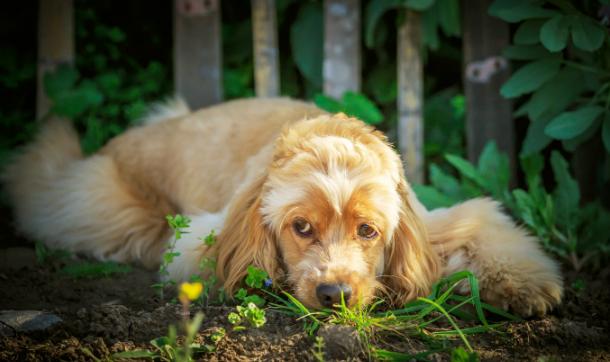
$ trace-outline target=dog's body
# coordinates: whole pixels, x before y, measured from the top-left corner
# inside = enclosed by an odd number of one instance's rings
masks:
[[[165,117],[156,116],[110,141],[98,154],[83,158],[76,134],[66,122],[48,123],[35,141],[9,166],[4,178],[15,208],[18,228],[34,240],[42,240],[50,246],[86,253],[95,257],[156,267],[172,235],[164,219],[167,214],[183,213],[194,219],[189,233],[175,245],[181,255],[169,266],[172,279],[186,279],[198,270],[199,261],[205,256],[217,257],[217,274],[228,291],[234,290],[250,264],[266,269],[276,282],[286,281],[306,304],[318,307],[333,299],[329,287],[354,296],[351,301],[367,302],[379,290],[387,292],[398,304],[426,294],[439,276],[468,268],[480,279],[481,295],[487,301],[525,315],[544,313],[561,300],[562,284],[557,265],[541,251],[536,241],[501,212],[498,205],[489,199],[475,199],[448,209],[427,211],[416,198],[403,176],[402,164],[380,133],[356,120],[341,115],[329,116],[311,104],[285,99],[231,101],[193,113],[181,107],[159,110]],[[213,230],[219,233],[217,245],[206,247],[198,239]]]

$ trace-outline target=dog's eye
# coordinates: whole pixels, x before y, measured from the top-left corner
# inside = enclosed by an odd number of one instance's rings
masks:
[[[293,227],[296,233],[303,237],[311,237],[313,234],[313,229],[310,223],[303,219],[298,219],[293,222]]]
[[[376,230],[371,226],[367,224],[361,224],[358,228],[358,236],[364,239],[370,240],[371,239],[375,238],[378,234]]]

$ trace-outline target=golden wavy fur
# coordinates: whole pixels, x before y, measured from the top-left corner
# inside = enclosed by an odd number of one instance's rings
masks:
[[[541,251],[536,241],[501,212],[499,205],[488,199],[475,199],[448,209],[427,211],[417,199],[404,176],[402,162],[381,133],[359,121],[342,115],[328,115],[310,104],[286,99],[254,99],[229,102],[192,113],[179,101],[156,109],[147,121],[112,140],[94,156],[82,157],[76,135],[67,122],[53,121],[48,124],[6,171],[3,177],[15,209],[17,228],[31,238],[58,247],[120,262],[138,262],[154,269],[171,236],[163,216],[179,212],[192,217],[191,232],[175,246],[181,254],[168,268],[174,279],[185,279],[197,272],[200,259],[209,256],[217,257],[216,273],[228,293],[236,290],[250,264],[267,270],[275,283],[287,284],[305,304],[316,308],[336,302],[337,291],[352,304],[369,302],[374,295],[382,294],[399,304],[427,294],[441,275],[469,268],[480,278],[481,295],[489,302],[525,315],[545,313],[561,300],[562,283],[557,265]],[[207,248],[197,239],[215,229],[219,234],[215,246]]]

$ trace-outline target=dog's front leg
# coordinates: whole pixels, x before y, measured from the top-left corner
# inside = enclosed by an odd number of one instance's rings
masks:
[[[546,313],[561,301],[563,285],[558,264],[544,253],[536,239],[515,224],[511,218],[502,212],[498,203],[490,199],[482,198],[467,201],[450,208],[435,210],[423,213],[422,217],[427,227],[430,241],[444,261],[444,276],[462,270],[471,270],[479,280],[481,297],[484,301],[496,306],[512,310],[522,316],[539,315]],[[462,292],[468,292],[468,286],[464,284]]]

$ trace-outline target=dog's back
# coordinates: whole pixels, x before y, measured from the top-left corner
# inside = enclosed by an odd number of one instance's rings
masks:
[[[89,254],[100,258],[127,262],[138,261],[149,267],[157,265],[169,233],[164,215],[176,213],[192,213],[201,210],[216,211],[223,208],[250,168],[264,167],[265,159],[252,164],[252,156],[269,147],[283,124],[322,113],[319,109],[306,103],[284,99],[250,100],[230,102],[180,116],[187,111],[165,113],[177,117],[162,121],[154,114],[149,118],[155,120],[132,129],[110,141],[99,153],[88,157],[83,157],[77,135],[68,122],[54,120],[45,125],[33,143],[28,145],[6,170],[3,179],[15,210],[17,228],[32,239],[42,241],[50,246]],[[161,108],[158,113],[168,112]]]

